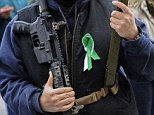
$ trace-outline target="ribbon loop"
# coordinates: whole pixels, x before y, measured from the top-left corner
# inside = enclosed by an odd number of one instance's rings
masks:
[[[92,36],[88,33],[84,35],[82,39],[82,43],[86,52],[86,55],[84,61],[84,71],[88,69],[88,70],[92,69],[92,59],[95,60],[99,60],[100,58],[94,49],[94,41],[92,37]]]

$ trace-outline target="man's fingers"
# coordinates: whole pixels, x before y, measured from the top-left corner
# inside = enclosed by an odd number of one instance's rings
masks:
[[[49,71],[49,76],[48,80],[46,84],[48,86],[53,87],[53,75],[51,71]]]
[[[61,100],[68,98],[73,97],[75,96],[75,92],[73,91],[69,91],[71,92],[63,93],[56,96]]]
[[[59,88],[53,89],[51,93],[57,94],[61,94],[73,91],[73,88],[69,87],[63,87]],[[51,71],[49,71],[49,76],[48,80],[46,84],[46,86],[50,86],[49,87],[53,88],[53,84],[54,80],[53,75]]]
[[[120,20],[124,18],[124,16],[126,16],[124,13],[116,11],[113,11],[111,14],[111,16],[115,18]]]
[[[111,17],[110,20],[111,22],[117,25],[121,24],[122,22],[123,21],[119,19],[114,17]]]
[[[113,1],[112,4],[117,7],[121,9],[124,13],[131,14],[131,12],[129,8],[124,4],[121,2],[117,1]]]
[[[6,11],[12,12],[14,9],[13,7],[10,7],[6,8]]]
[[[111,22],[110,25],[112,29],[117,30],[120,28],[119,25],[115,24]]]
[[[71,98],[67,98],[62,100],[57,103],[58,106],[64,106],[69,104],[73,102],[75,102],[75,97],[69,97]]]
[[[65,87],[61,88],[53,89],[54,90],[54,94],[61,94],[73,91],[73,88],[69,87]]]
[[[11,12],[15,9],[13,7],[9,6],[5,6],[1,8],[0,11],[2,13],[7,12]]]
[[[71,103],[62,107],[61,111],[64,112],[62,111],[66,111],[73,107],[74,103],[74,102]]]

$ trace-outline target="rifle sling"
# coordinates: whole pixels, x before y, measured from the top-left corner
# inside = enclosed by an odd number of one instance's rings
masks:
[[[112,93],[113,95],[117,94],[118,90],[119,90],[119,86],[118,79],[117,79],[115,84],[111,87],[110,88],[108,87],[101,88],[100,91],[97,91],[90,94],[86,96],[84,96],[75,100],[75,106],[84,105],[92,104],[92,103],[96,102],[102,98],[102,99],[106,97],[109,93]]]
[[[116,76],[118,63],[119,55],[120,46],[121,42],[121,38],[113,29],[112,32],[110,44],[109,52],[106,68],[105,79],[104,86],[106,86],[110,87],[114,85],[115,83]],[[128,4],[128,0],[118,0],[120,1],[127,5]],[[117,8],[118,11],[121,11],[121,9]]]

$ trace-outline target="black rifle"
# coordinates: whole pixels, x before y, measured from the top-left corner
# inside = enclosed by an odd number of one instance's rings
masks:
[[[45,0],[38,0],[40,13],[36,20],[32,23],[28,23],[23,21],[16,21],[14,24],[14,30],[13,28],[14,33],[18,33],[29,34],[31,35],[33,45],[33,49],[39,63],[40,64],[44,63],[48,63],[51,64],[51,70],[53,74],[54,80],[54,86],[55,88],[64,87],[69,87],[71,86],[68,73],[67,65],[64,64],[64,60],[62,54],[58,36],[56,30],[58,30],[60,26],[67,24],[63,21],[58,22],[54,22],[54,20],[52,16],[48,10],[47,3],[47,1]],[[72,115],[71,110],[68,111],[64,112],[63,111],[63,115]]]

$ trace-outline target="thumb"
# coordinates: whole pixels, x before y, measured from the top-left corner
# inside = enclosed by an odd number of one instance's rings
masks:
[[[53,87],[53,75],[51,71],[49,71],[49,76],[48,80],[46,84],[48,86]]]

